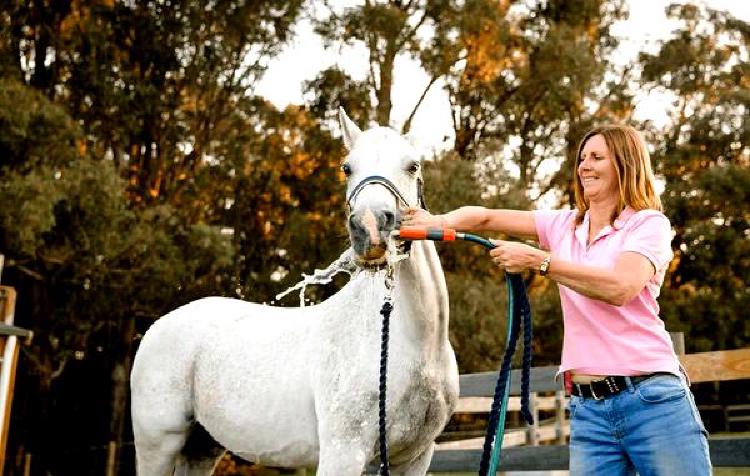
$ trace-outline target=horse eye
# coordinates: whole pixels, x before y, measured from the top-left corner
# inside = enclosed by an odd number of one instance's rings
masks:
[[[348,163],[346,163],[342,165],[341,168],[345,176],[349,177],[350,176],[352,172],[351,167]]]
[[[414,174],[418,172],[420,167],[419,163],[415,162],[412,162],[408,165],[407,170],[408,172]]]

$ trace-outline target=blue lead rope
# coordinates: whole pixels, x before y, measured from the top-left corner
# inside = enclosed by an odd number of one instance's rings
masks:
[[[521,387],[521,415],[528,424],[533,424],[533,417],[529,409],[530,395],[530,373],[532,354],[531,346],[532,334],[532,325],[530,307],[525,285],[521,276],[517,274],[506,273],[506,281],[508,297],[506,348],[496,384],[487,430],[485,437],[479,471],[480,476],[495,475],[500,462],[505,426],[505,420],[510,389],[510,369],[521,328],[523,323],[524,346],[522,364]],[[486,239],[470,234],[457,234],[457,238],[477,243],[488,249],[492,249],[496,246]]]
[[[506,281],[508,297],[506,348],[497,381],[480,463],[479,476],[495,475],[500,461],[505,428],[505,420],[510,389],[510,369],[521,328],[523,323],[524,346],[521,379],[521,415],[528,424],[533,424],[533,418],[529,409],[530,397],[530,374],[532,355],[531,345],[532,337],[532,326],[530,306],[524,282],[521,275],[506,272]],[[381,476],[389,476],[385,405],[389,318],[392,306],[386,302],[380,312],[383,317],[383,329],[381,345],[379,412],[380,455],[381,459],[380,472]],[[495,245],[487,239],[467,233],[456,233],[454,238],[477,243],[488,249],[494,249]],[[428,234],[420,239],[441,241],[445,238],[442,231],[433,235]]]
[[[479,476],[495,475],[500,462],[505,426],[505,419],[510,389],[510,368],[520,331],[521,323],[523,323],[524,343],[521,383],[521,415],[528,424],[533,424],[533,417],[530,412],[529,405],[531,354],[531,340],[532,336],[530,307],[524,283],[520,275],[507,273],[506,278],[508,289],[508,332],[506,340],[506,348],[495,389],[495,393],[491,410],[480,463]]]

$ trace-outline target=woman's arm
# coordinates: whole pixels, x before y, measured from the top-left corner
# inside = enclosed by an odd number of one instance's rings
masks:
[[[492,209],[476,206],[465,206],[441,215],[432,215],[427,211],[419,209],[408,209],[403,218],[403,224],[411,226],[440,226],[463,231],[496,231],[526,239],[538,239],[533,212],[527,211],[500,209]]]
[[[655,273],[655,269],[650,260],[639,253],[626,251],[620,254],[613,269],[579,265],[552,256],[547,276],[561,284],[585,296],[617,306],[624,305],[638,295]],[[492,240],[498,247],[489,252],[498,265],[510,272],[519,272],[525,269],[538,270],[543,260],[548,256],[548,252],[520,243]]]
[[[617,306],[621,306],[629,302],[640,293],[654,274],[655,270],[651,262],[644,256],[635,252],[623,252],[617,259],[614,269],[607,269],[596,267],[578,265],[552,257],[548,274],[550,278],[583,295]]]

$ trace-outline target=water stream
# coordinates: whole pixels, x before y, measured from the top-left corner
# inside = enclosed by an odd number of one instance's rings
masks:
[[[308,275],[303,273],[303,279],[296,284],[276,295],[274,301],[277,302],[287,295],[299,289],[300,307],[304,307],[306,302],[305,297],[305,290],[308,285],[320,285],[330,283],[335,275],[344,272],[351,276],[358,270],[354,260],[354,253],[352,249],[348,248],[332,263],[326,269],[316,269],[313,273]]]

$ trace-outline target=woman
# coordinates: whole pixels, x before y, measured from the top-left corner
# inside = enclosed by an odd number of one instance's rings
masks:
[[[440,216],[421,210],[409,209],[403,218],[405,225],[441,226],[463,230],[497,231],[538,241],[542,249],[515,242],[493,241],[498,247],[489,253],[496,264],[510,272],[535,270],[559,284],[565,330],[560,370],[571,395],[570,471],[572,475],[666,475],[707,475],[711,472],[706,433],[669,337],[658,314],[657,298],[672,254],[670,222],[661,212],[647,149],[639,133],[631,127],[612,125],[595,128],[582,137],[573,177],[577,210],[538,211],[492,210],[479,207],[463,207]]]

